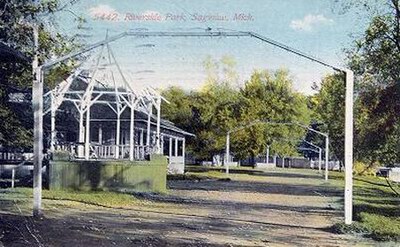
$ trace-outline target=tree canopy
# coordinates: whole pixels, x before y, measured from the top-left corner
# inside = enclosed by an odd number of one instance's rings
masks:
[[[217,61],[209,57],[205,60],[204,65],[207,75],[205,86],[199,91],[186,92],[176,87],[171,87],[162,93],[172,103],[163,105],[163,116],[174,122],[180,127],[197,135],[189,147],[200,159],[209,159],[214,155],[224,153],[227,132],[231,130],[245,126],[257,120],[276,122],[291,122],[295,121],[305,123],[310,122],[310,112],[307,106],[306,97],[292,90],[292,81],[288,71],[284,70],[270,71],[265,70],[254,71],[249,80],[240,87],[236,76],[233,58],[225,57]],[[301,139],[304,134],[304,130],[286,126],[273,124],[257,124],[231,134],[231,150],[236,157],[241,159],[249,157],[254,157],[265,152],[267,144],[271,146],[271,151],[283,156],[287,156],[297,154],[296,147],[292,140]],[[224,68],[222,73],[218,72],[220,68]]]
[[[0,42],[10,47],[23,54],[28,60],[17,59],[9,61],[0,61],[0,119],[7,119],[7,121],[3,121],[0,127],[0,145],[11,147],[28,147],[32,146],[32,116],[28,114],[31,106],[28,104],[16,107],[11,103],[9,97],[10,93],[24,93],[30,94],[32,82],[32,71],[30,62],[33,58],[33,30],[31,25],[33,21],[37,22],[39,29],[39,58],[40,64],[54,56],[59,56],[68,53],[77,47],[77,42],[74,38],[70,38],[61,33],[55,31],[48,26],[55,23],[50,17],[51,15],[65,7],[67,5],[61,5],[61,1],[57,0],[40,1],[40,5],[35,5],[34,1],[28,0],[5,0],[0,2]],[[51,88],[60,81],[70,72],[72,64],[65,64],[61,64],[48,71],[45,80],[46,86]]]
[[[361,7],[367,9],[372,17],[366,30],[355,40],[352,48],[347,49],[348,64],[355,74],[355,158],[370,165],[378,164],[385,165],[393,165],[400,162],[400,137],[399,133],[400,125],[400,9],[398,0],[385,1],[385,4],[375,5],[375,1],[360,1],[351,1],[348,6]],[[343,75],[335,74],[324,78],[318,93],[311,100],[314,109],[318,120],[325,124],[322,127],[330,134],[332,143],[331,147],[335,155],[342,160],[344,152],[343,148],[344,140],[344,104],[345,82]]]
[[[394,164],[400,162],[400,138],[399,134],[400,122],[400,1],[396,0],[391,0],[386,2],[382,10],[372,18],[364,34],[355,43],[354,49],[348,50],[349,64],[355,72],[357,76],[357,123],[358,135],[357,142],[358,158],[370,162],[374,162],[378,161],[384,164]]]

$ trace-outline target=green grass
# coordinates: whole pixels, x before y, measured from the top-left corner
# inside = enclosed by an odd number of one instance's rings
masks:
[[[338,232],[350,232],[361,233],[376,240],[385,241],[400,241],[400,197],[394,192],[391,189],[384,178],[374,177],[368,177],[354,176],[353,197],[354,197],[353,214],[355,222],[350,226],[346,226],[343,224],[338,224],[334,226],[334,230]],[[333,183],[336,186],[343,187],[343,174],[337,173],[332,173]]]
[[[109,207],[128,207],[147,203],[147,201],[141,200],[136,198],[132,195],[122,193],[99,191],[92,191],[88,192],[80,191],[74,191],[52,190],[43,190],[42,197],[43,199],[56,200],[65,200],[79,202],[98,206]],[[10,194],[13,196],[7,195],[8,199],[13,199],[18,201],[22,201],[28,198],[32,198],[33,197],[31,188],[16,188],[14,189],[9,189],[1,191],[4,194]]]

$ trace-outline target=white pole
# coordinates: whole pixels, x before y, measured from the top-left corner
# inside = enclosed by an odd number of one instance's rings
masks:
[[[266,158],[266,162],[268,165],[269,161],[269,147],[270,149],[269,145],[267,145],[267,149]]]
[[[284,164],[285,158],[285,156],[283,156],[282,161],[282,168],[286,168],[285,167],[284,165],[286,164]]]
[[[352,206],[353,188],[352,174],[353,168],[353,101],[354,79],[354,75],[352,70],[346,70],[346,87],[345,110],[345,193],[345,201],[344,205],[345,213],[345,224],[352,224],[353,204]]]
[[[277,157],[278,156],[274,155],[273,160],[275,166],[277,166],[276,160],[277,162]]]
[[[91,109],[90,104],[87,106],[86,117],[86,123],[85,140],[85,160],[89,160],[90,152],[90,107]]]
[[[178,157],[178,140],[179,139],[175,138],[175,155],[173,156]]]
[[[150,139],[151,135],[150,131],[151,133],[151,122],[152,108],[152,104],[148,104],[147,109],[148,107],[148,115],[147,124],[147,128],[146,145],[148,149],[150,145],[151,144]]]
[[[322,161],[322,148],[319,148],[319,158],[318,169],[319,173],[321,173]]]
[[[55,101],[53,93],[50,94],[51,98],[51,108],[50,112],[51,116],[51,136],[50,149],[53,154],[55,150],[55,141],[56,137],[55,122],[56,113],[55,106]]]
[[[172,137],[169,137],[169,160],[171,163],[172,151],[172,145],[173,141],[172,143]]]
[[[164,144],[165,146],[164,141],[164,135],[160,135],[160,144],[161,150],[160,154],[164,154]]]
[[[135,106],[134,101],[134,97],[132,94],[131,105],[130,128],[130,150],[129,152],[130,156],[130,161],[133,161],[134,159],[134,137],[135,133],[134,132],[134,110]]]
[[[101,137],[103,136],[102,131],[102,125],[99,126],[99,130],[98,137],[99,143],[101,146],[103,142],[102,141],[103,138]]]
[[[83,113],[84,115],[83,111],[80,110],[79,117],[79,140],[78,151],[78,155],[79,157],[83,157],[83,152],[84,150],[83,146],[81,146],[84,141],[84,126],[83,122],[84,118]]]
[[[33,83],[32,92],[32,106],[34,114],[34,154],[33,189],[33,216],[41,216],[42,183],[42,175],[43,145],[43,90],[42,71],[38,63],[38,49],[39,45],[38,34],[38,27],[35,23],[33,26],[34,56],[32,63],[32,70],[34,79]]]
[[[182,149],[183,163],[185,163],[185,138],[183,138],[182,143]]]
[[[329,138],[330,137],[326,136],[326,140],[325,145],[326,145],[325,150],[325,181],[328,181],[328,177],[329,161]]]
[[[230,154],[230,134],[228,131],[226,138],[226,147],[225,162],[226,160],[225,166],[226,170],[226,174],[229,174],[229,162],[230,156],[229,158]]]
[[[117,116],[116,133],[115,145],[116,145],[115,159],[118,159],[119,157],[119,151],[120,149],[119,150],[120,144],[120,130],[121,132],[120,123],[121,123],[120,120],[120,115],[121,113],[119,108],[118,106]]]
[[[15,169],[12,169],[12,174],[11,183],[11,187],[14,188],[15,186]]]
[[[160,130],[161,112],[161,97],[158,97],[157,100],[157,120],[156,137],[156,146],[157,154],[161,154],[160,137]]]

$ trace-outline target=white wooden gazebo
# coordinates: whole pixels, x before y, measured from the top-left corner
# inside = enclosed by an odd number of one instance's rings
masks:
[[[94,58],[90,66],[83,64],[52,90],[45,93],[45,107],[44,114],[50,114],[51,123],[50,140],[50,148],[51,152],[62,149],[67,150],[77,159],[127,159],[132,160],[143,159],[146,155],[154,153],[167,155],[172,163],[184,163],[185,147],[185,135],[193,135],[178,128],[171,123],[161,119],[161,100],[167,101],[156,90],[149,86],[140,88],[135,86],[123,72],[116,59],[110,46],[103,46],[99,52]],[[76,111],[79,124],[78,139],[76,143],[66,145],[57,140],[56,112],[65,104],[73,105]],[[103,126],[112,127],[106,139]],[[108,117],[103,116],[108,112]],[[183,167],[178,170],[183,171]],[[110,115],[114,116],[111,120]],[[152,110],[156,111],[154,115]]]

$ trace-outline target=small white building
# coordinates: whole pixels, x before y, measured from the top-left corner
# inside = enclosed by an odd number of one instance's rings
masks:
[[[378,171],[378,175],[385,177],[386,177],[391,181],[400,183],[400,167],[395,167],[391,168],[387,167],[380,167]]]

